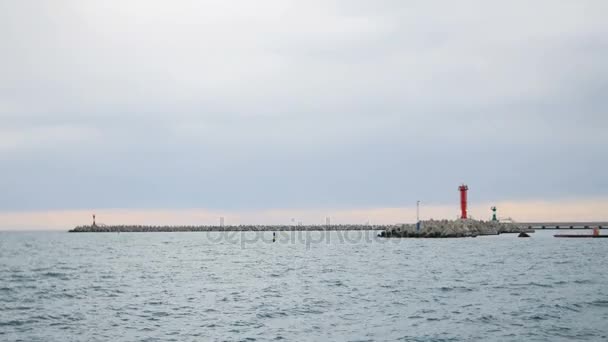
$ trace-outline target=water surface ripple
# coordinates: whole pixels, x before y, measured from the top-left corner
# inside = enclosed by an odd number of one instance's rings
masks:
[[[237,241],[219,238],[217,233],[129,233],[113,234],[21,233],[1,232],[0,237],[0,341],[213,341],[232,340],[255,341],[287,340],[308,341],[330,340],[345,341],[475,341],[598,341],[608,339],[608,276],[605,271],[608,263],[608,239],[554,239],[549,232],[538,232],[529,239],[518,239],[513,235],[459,239],[393,239],[387,240],[359,239],[356,232],[331,232],[329,241],[311,235],[308,240],[284,238],[273,244],[268,231],[262,241],[249,234]],[[346,240],[341,234],[352,234]]]

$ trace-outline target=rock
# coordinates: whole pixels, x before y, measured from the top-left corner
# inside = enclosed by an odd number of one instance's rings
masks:
[[[386,234],[395,237],[427,237],[431,238],[446,237],[475,237],[479,235],[497,235],[503,233],[517,233],[522,232],[522,229],[513,223],[509,222],[485,221],[481,221],[470,219],[461,219],[457,220],[429,220],[420,222],[420,229],[418,232],[416,224],[404,224],[396,228],[396,233],[386,229]]]

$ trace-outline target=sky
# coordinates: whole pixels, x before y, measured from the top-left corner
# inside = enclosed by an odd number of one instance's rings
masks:
[[[490,215],[489,206],[500,204],[499,214],[519,220],[608,220],[608,1],[535,1],[261,0],[257,1],[61,0],[0,0],[0,229],[69,228],[76,223],[88,224],[92,212],[101,213],[100,222],[166,222],[214,224],[222,214],[230,223],[287,223],[294,217],[307,223],[323,223],[325,215],[335,217],[337,222],[414,222],[415,202],[421,200],[426,217],[453,218],[458,214],[458,184],[467,183],[473,212],[482,219]]]

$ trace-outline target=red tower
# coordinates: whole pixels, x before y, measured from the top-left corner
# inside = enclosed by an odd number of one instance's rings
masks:
[[[462,184],[459,188],[460,193],[461,211],[461,219],[467,219],[467,196],[468,186],[464,184]]]

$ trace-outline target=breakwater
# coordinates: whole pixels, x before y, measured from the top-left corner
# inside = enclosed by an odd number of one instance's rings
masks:
[[[398,225],[368,225],[346,224],[340,224],[338,225],[240,225],[218,226],[207,225],[185,226],[168,226],[134,225],[96,225],[78,226],[68,231],[74,233],[93,233],[116,232],[197,232],[228,231],[333,231],[356,230],[364,231],[365,230],[391,230]]]
[[[431,220],[421,221],[419,225],[413,224],[406,224],[394,226],[382,231],[379,236],[384,237],[415,238],[438,238],[461,237],[475,237],[481,235],[496,235],[504,233],[520,233],[527,230],[511,222],[484,221],[469,219],[459,219],[457,220]]]

